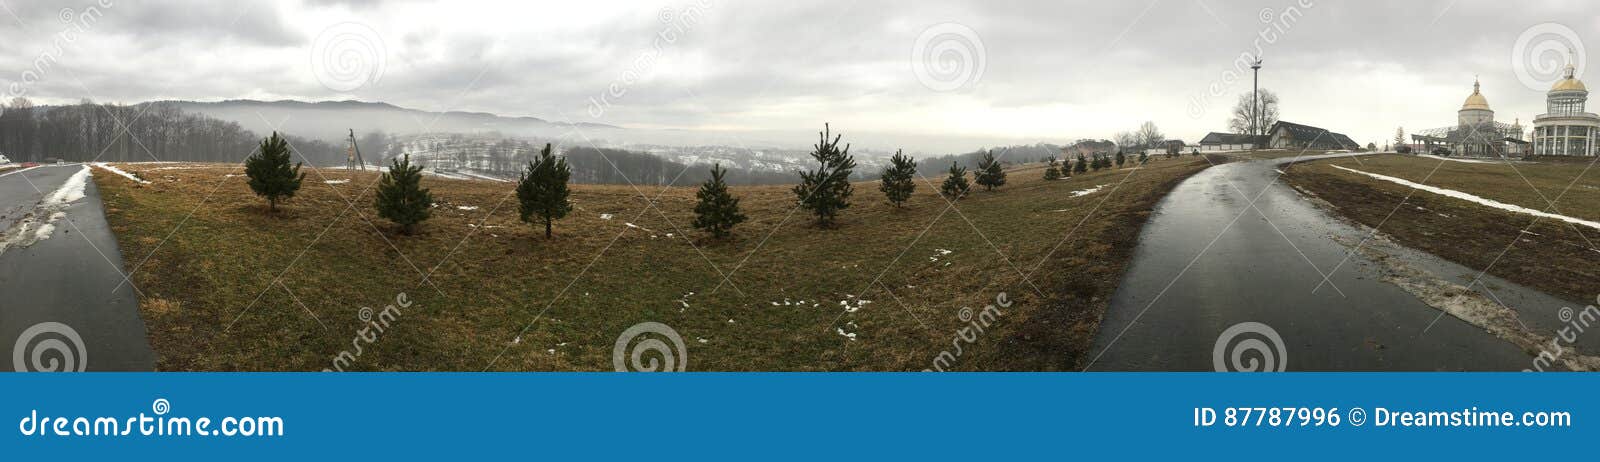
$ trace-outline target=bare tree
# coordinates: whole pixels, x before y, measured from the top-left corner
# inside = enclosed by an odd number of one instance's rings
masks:
[[[1244,93],[1240,95],[1238,101],[1232,111],[1232,115],[1228,123],[1232,132],[1242,134],[1262,134],[1279,120],[1279,100],[1276,94],[1263,88],[1260,92],[1260,106],[1252,106],[1252,93]],[[1260,111],[1256,117],[1252,117],[1253,108]]]
[[[1136,135],[1139,143],[1142,148],[1156,148],[1165,140],[1165,136],[1152,121],[1146,121],[1140,127]]]
[[[1124,131],[1114,135],[1114,139],[1118,149],[1122,151],[1139,150],[1140,137],[1133,132]]]

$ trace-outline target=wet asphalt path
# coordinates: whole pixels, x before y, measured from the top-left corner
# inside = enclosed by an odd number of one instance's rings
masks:
[[[1378,265],[1358,253],[1339,266],[1351,249],[1333,240],[1334,235],[1358,243],[1369,234],[1329,215],[1279,180],[1277,168],[1293,159],[1227,163],[1207,169],[1182,183],[1159,204],[1143,231],[1133,260],[1111,302],[1094,345],[1088,370],[1215,371],[1214,348],[1225,330],[1239,323],[1258,322],[1270,327],[1282,338],[1284,352],[1275,356],[1290,370],[1364,371],[1521,370],[1530,367],[1531,356],[1509,342],[1425,304],[1396,285],[1382,280]],[[1494,277],[1484,277],[1487,286],[1531,324],[1554,315],[1564,302]],[[1480,272],[1404,248],[1403,258],[1458,283]],[[1246,352],[1237,364],[1249,365],[1254,352],[1232,348],[1222,355],[1229,362],[1235,349]],[[1330,284],[1317,288],[1325,272],[1331,272]],[[1270,346],[1269,337],[1251,334],[1241,338],[1255,338]]]
[[[96,186],[91,178],[85,185],[83,198],[58,207],[65,215],[55,221],[51,236],[22,247],[13,246],[0,251],[0,354],[4,370],[84,369],[91,371],[154,370],[154,358],[139,311],[135,290],[129,284],[120,284],[124,270],[119,248],[108,226]],[[35,220],[48,219],[37,212],[42,201],[86,167],[73,164],[45,166],[17,173],[13,170],[0,175],[0,231],[12,230],[32,214]]]

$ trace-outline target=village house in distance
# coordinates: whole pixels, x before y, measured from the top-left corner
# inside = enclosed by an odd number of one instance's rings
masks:
[[[1359,150],[1359,145],[1346,135],[1317,127],[1285,121],[1278,121],[1271,126],[1266,135],[1256,136],[1252,135],[1214,132],[1209,133],[1198,143],[1202,152],[1218,152],[1263,149],[1339,150]]]

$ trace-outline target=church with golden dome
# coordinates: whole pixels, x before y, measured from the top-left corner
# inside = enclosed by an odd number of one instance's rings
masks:
[[[1412,135],[1413,141],[1422,146],[1422,153],[1435,153],[1456,156],[1485,157],[1517,157],[1526,153],[1528,142],[1523,140],[1523,129],[1519,121],[1509,124],[1494,121],[1495,114],[1487,99],[1482,93],[1480,83],[1475,80],[1472,93],[1468,96],[1459,110],[1457,124],[1453,126],[1423,130]]]
[[[1566,156],[1596,156],[1596,138],[1600,136],[1600,115],[1584,112],[1588,92],[1583,82],[1576,78],[1574,65],[1569,64],[1565,69],[1564,78],[1556,82],[1547,94],[1547,112],[1534,117],[1533,152],[1537,155]]]

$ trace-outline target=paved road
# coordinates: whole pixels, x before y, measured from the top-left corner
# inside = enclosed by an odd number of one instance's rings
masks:
[[[1290,370],[1364,371],[1369,370],[1522,370],[1530,367],[1532,357],[1513,344],[1426,304],[1382,276],[1382,265],[1357,253],[1341,266],[1351,247],[1334,240],[1357,243],[1369,234],[1329,215],[1277,179],[1279,166],[1291,159],[1223,164],[1203,171],[1178,186],[1158,207],[1143,231],[1136,255],[1113,298],[1095,343],[1090,370],[1149,370],[1214,371],[1216,346],[1225,331],[1238,323],[1259,322],[1277,333],[1283,345],[1281,354],[1268,335],[1248,334],[1234,339],[1246,342],[1223,350],[1224,364],[1249,368],[1264,344]],[[1492,287],[1492,294],[1515,310],[1533,330],[1550,335],[1561,306],[1577,306],[1493,277],[1485,277],[1483,286]],[[1396,248],[1396,257],[1461,285],[1482,270],[1465,268],[1410,249]],[[1327,286],[1317,288],[1325,273],[1335,269]]]
[[[134,288],[121,282],[123,269],[119,248],[107,224],[97,189],[92,179],[85,182],[80,199],[64,190],[56,199],[69,199],[58,203],[47,199],[72,181],[86,166],[63,165],[0,173],[0,226],[0,278],[0,350],[1,370],[85,369],[90,371],[153,370],[155,358],[147,339]],[[42,240],[39,228],[47,223],[55,228]]]

